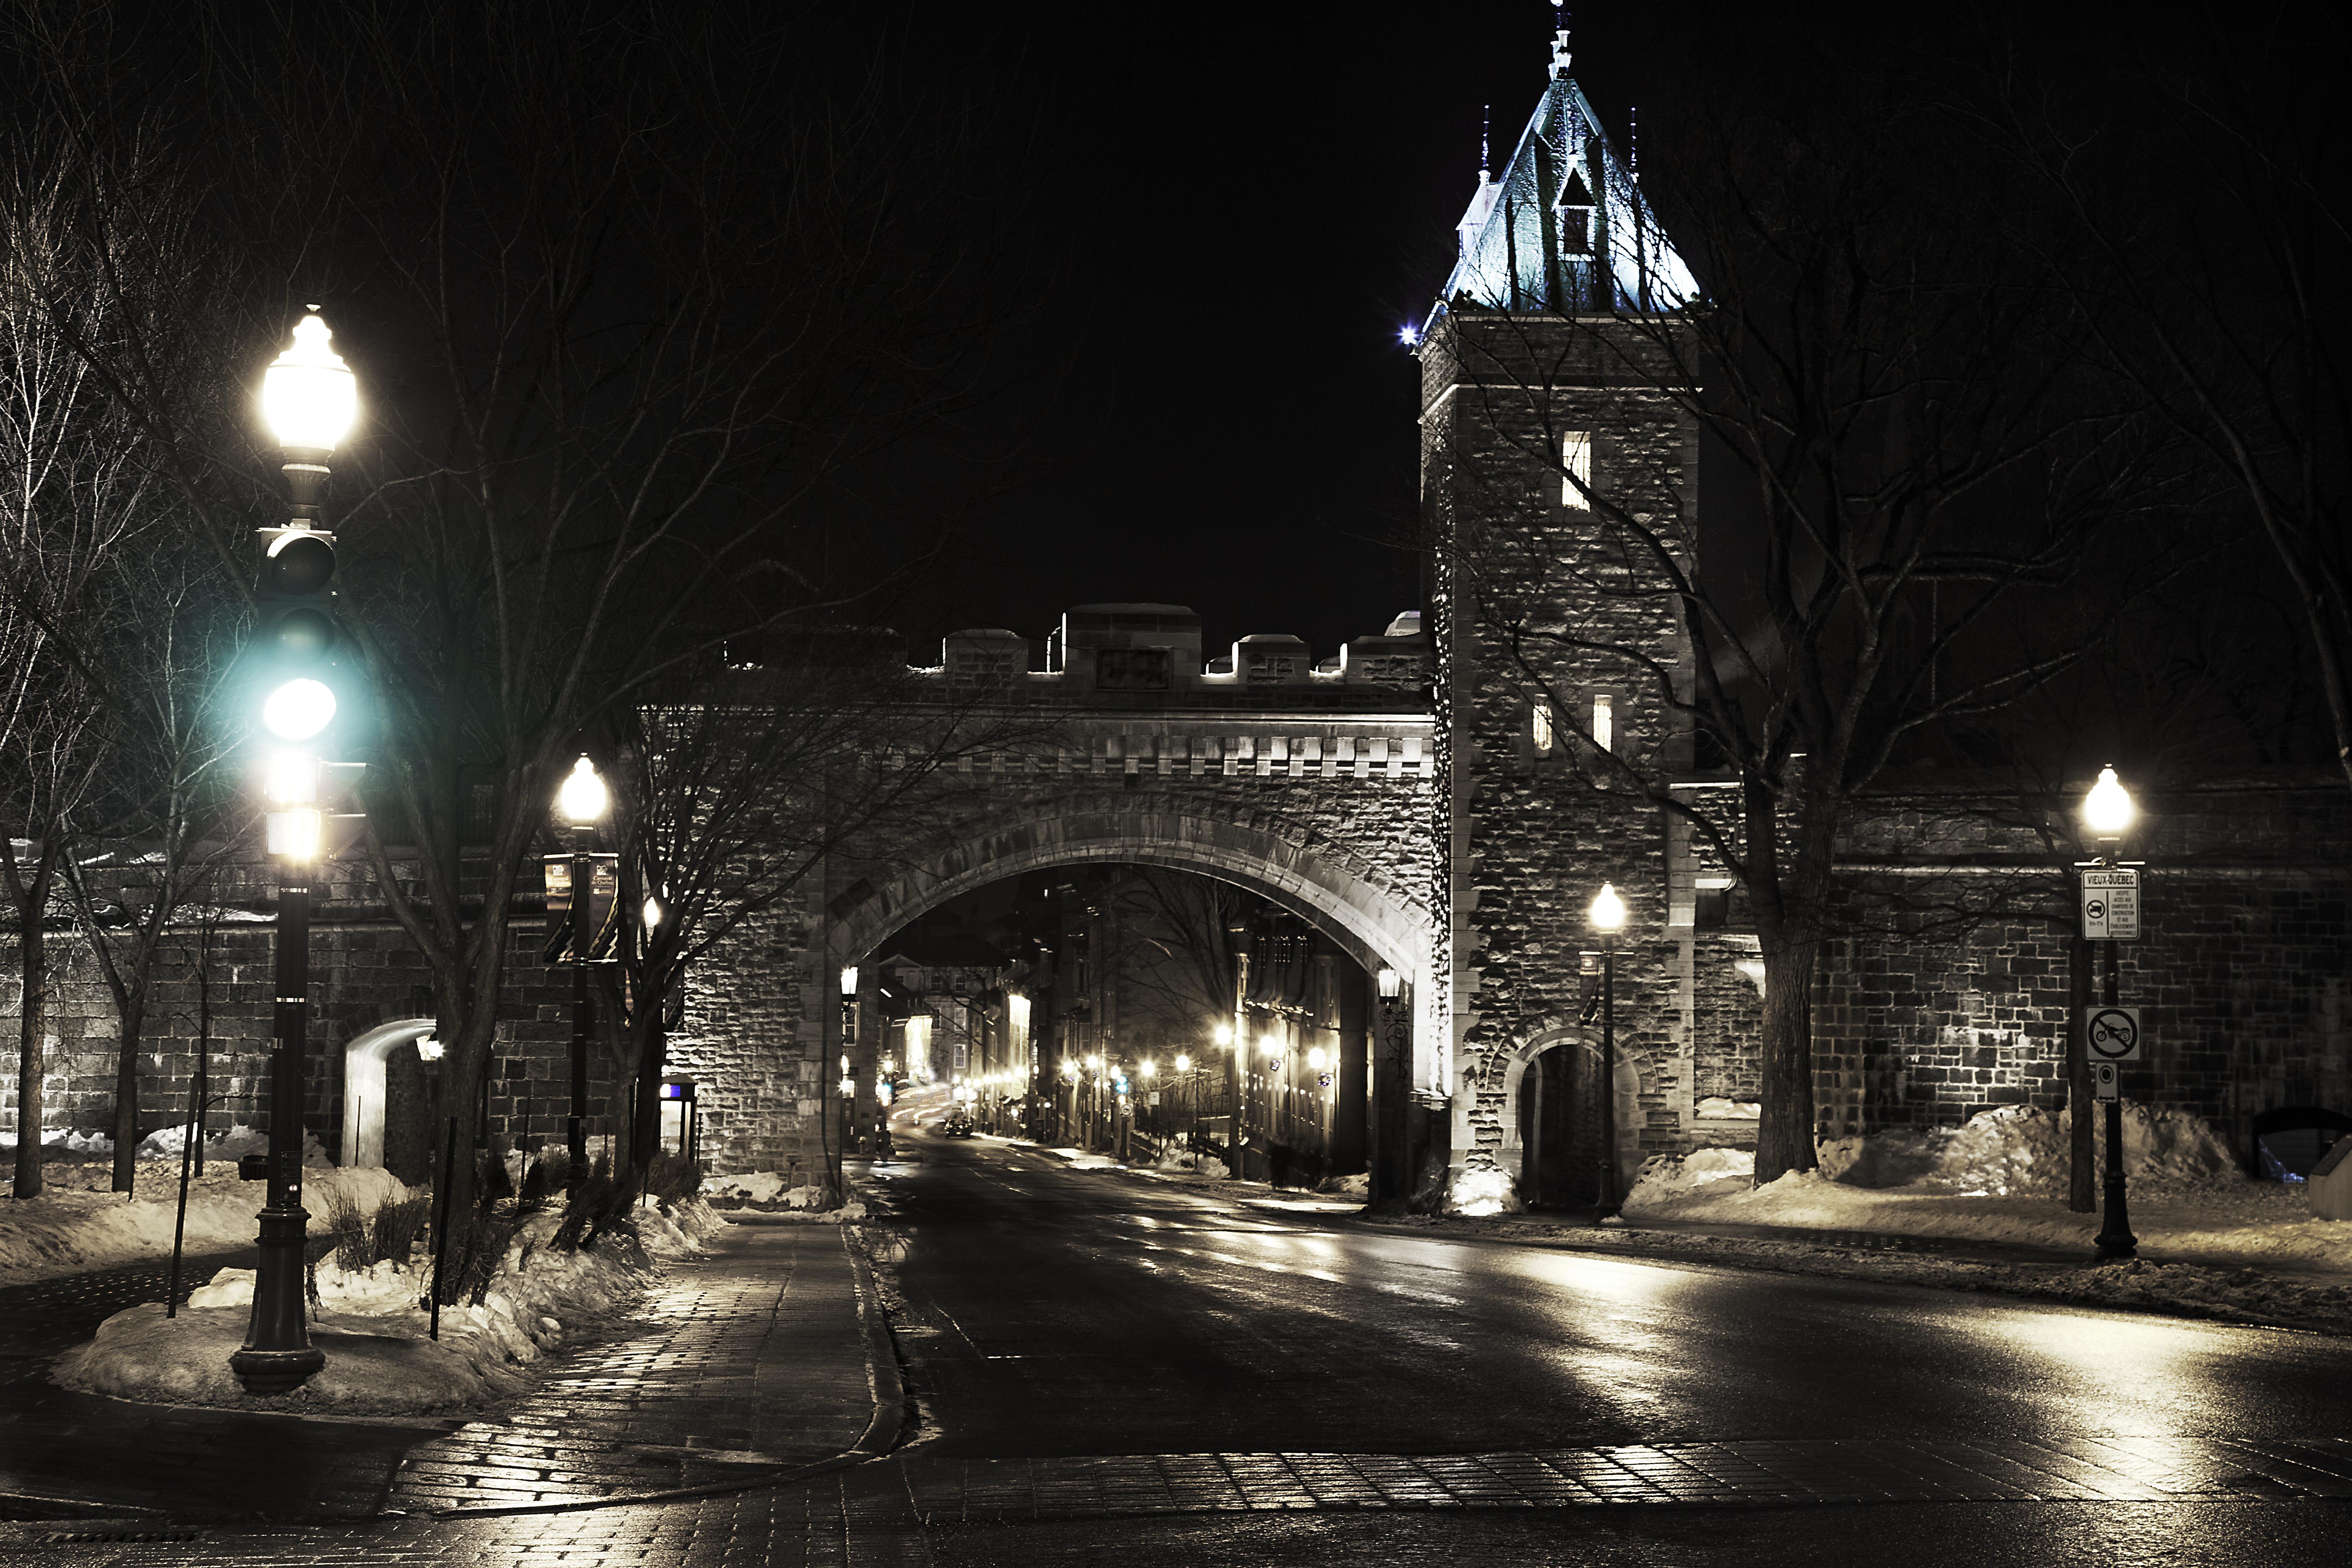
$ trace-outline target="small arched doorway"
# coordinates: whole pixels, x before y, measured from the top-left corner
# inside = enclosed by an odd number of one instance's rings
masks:
[[[416,1043],[435,1034],[435,1019],[415,1017],[388,1021],[361,1033],[345,1045],[342,1133],[339,1163],[344,1166],[383,1167],[407,1183],[427,1180],[433,1153],[429,1128],[436,1072],[421,1058]]]
[[[1525,1064],[1518,1086],[1517,1122],[1521,1160],[1517,1190],[1522,1204],[1530,1208],[1590,1208],[1598,1202],[1597,1129],[1592,1110],[1594,1073],[1582,1042],[1569,1042],[1545,1048]]]

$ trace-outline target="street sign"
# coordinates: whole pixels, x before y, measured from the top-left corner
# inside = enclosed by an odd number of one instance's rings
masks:
[[[2140,902],[2139,870],[2128,868],[2084,868],[2081,875],[2082,921],[2084,939],[2094,941],[2138,941],[2140,936]]]
[[[2119,1069],[2113,1061],[2093,1061],[2090,1065],[2095,1098],[2099,1101],[2119,1100]]]
[[[2100,1005],[2088,1010],[2084,1021],[2086,1056],[2095,1068],[2101,1062],[2113,1063],[2141,1060],[2142,1037],[2138,1007]]]

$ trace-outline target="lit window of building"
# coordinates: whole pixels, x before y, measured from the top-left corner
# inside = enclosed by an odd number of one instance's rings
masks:
[[[1608,752],[1613,750],[1613,715],[1612,696],[1597,695],[1592,700],[1591,734],[1595,746],[1601,751]]]
[[[1567,433],[1562,437],[1562,505],[1570,510],[1589,510],[1589,496],[1591,481],[1591,437],[1590,432],[1575,431]]]

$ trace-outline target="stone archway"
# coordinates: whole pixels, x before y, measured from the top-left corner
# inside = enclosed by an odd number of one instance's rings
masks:
[[[1193,871],[1244,886],[1315,923],[1369,971],[1393,966],[1412,987],[1414,1088],[1443,1095],[1448,1054],[1442,1050],[1442,960],[1428,907],[1405,894],[1375,859],[1381,844],[1349,845],[1265,811],[1239,810],[1185,795],[1122,790],[1037,799],[898,865],[887,878],[864,879],[832,901],[829,969],[856,963],[896,931],[940,904],[992,882],[1055,866],[1128,862]]]
[[[397,1128],[402,1118],[386,1115],[395,1097],[405,1102],[417,1092],[418,1086],[397,1081],[406,1076],[394,1071],[390,1059],[394,1052],[409,1047],[413,1062],[415,1043],[434,1034],[436,1019],[413,1017],[384,1022],[352,1037],[344,1047],[342,1131],[340,1163],[345,1166],[387,1166],[387,1125]]]

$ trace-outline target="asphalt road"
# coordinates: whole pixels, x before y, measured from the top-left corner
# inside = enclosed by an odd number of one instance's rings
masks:
[[[2034,1304],[1924,1289],[1598,1258],[1518,1245],[1377,1233],[1122,1173],[1074,1170],[1058,1158],[990,1140],[949,1141],[920,1131],[900,1142],[910,1161],[877,1171],[895,1248],[883,1271],[899,1297],[895,1317],[929,1453],[963,1457],[1319,1451],[1418,1454],[1698,1440],[2352,1436],[2352,1341]]]

